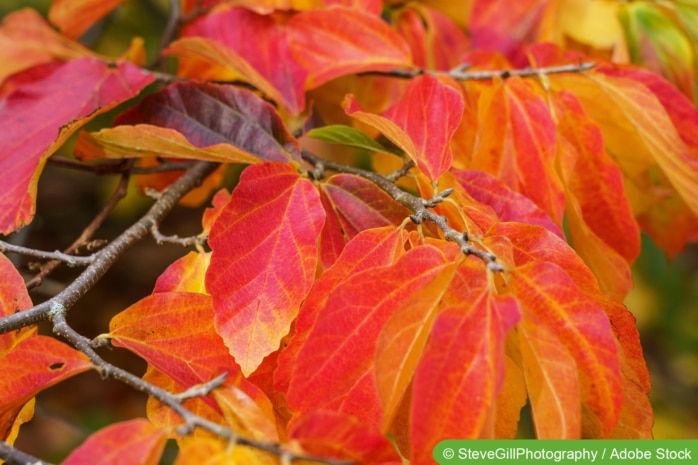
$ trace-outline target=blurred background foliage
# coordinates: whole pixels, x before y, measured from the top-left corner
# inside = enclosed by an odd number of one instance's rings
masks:
[[[635,287],[625,302],[636,318],[653,386],[651,401],[655,411],[655,438],[698,438],[698,244],[693,244],[671,260],[644,235],[642,253],[633,268]],[[146,398],[113,380],[103,381],[94,371],[74,378],[42,393],[37,400],[36,420],[23,426],[17,444],[23,450],[57,462],[92,432],[110,423],[143,415]],[[100,177],[49,165],[40,180],[36,220],[22,231],[27,246],[48,250],[62,249],[72,242],[99,210],[118,183],[118,176]],[[156,246],[152,240],[146,240],[135,246],[69,316],[77,330],[90,337],[106,332],[111,317],[151,292],[155,279],[173,261],[187,252],[174,246]],[[157,53],[167,18],[167,0],[130,0],[118,8],[82,38],[90,47],[103,54],[119,56],[127,49],[132,37],[143,37],[149,60]],[[127,197],[99,231],[99,238],[108,240],[119,234],[144,212],[150,202],[132,186]],[[185,236],[199,233],[202,209],[178,209],[162,228],[165,233]],[[31,293],[35,303],[54,294],[76,275],[77,270],[63,269]],[[1,0],[0,17],[20,8],[31,7],[45,15],[51,0]],[[145,363],[125,350],[114,350],[110,360],[137,373],[145,371]],[[116,109],[91,122],[85,129],[104,127],[120,110]],[[73,139],[61,149],[59,156],[72,157]]]

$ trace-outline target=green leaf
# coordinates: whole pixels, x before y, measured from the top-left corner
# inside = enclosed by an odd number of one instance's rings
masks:
[[[307,136],[328,142],[372,151],[396,155],[402,155],[399,151],[385,147],[359,130],[349,126],[343,125],[330,125],[320,128],[314,129],[308,132]]]

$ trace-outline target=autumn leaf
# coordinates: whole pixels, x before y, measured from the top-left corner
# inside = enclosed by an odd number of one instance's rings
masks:
[[[603,291],[619,300],[623,299],[632,287],[630,265],[640,253],[640,232],[625,193],[621,171],[605,152],[601,130],[587,117],[574,95],[561,91],[556,97],[558,120],[560,165],[567,192],[567,222],[571,243],[579,254],[596,274]]]
[[[111,319],[109,336],[115,346],[124,347],[139,355],[156,369],[172,378],[178,385],[185,388],[208,381],[224,372],[228,372],[231,379],[240,371],[231,358],[221,338],[214,329],[213,318],[214,314],[210,296],[198,293],[184,292],[159,292],[146,297],[115,316]]]
[[[0,380],[1,397],[0,402],[0,437],[5,439],[16,417],[20,412],[25,403],[45,389],[75,375],[91,369],[92,365],[88,358],[83,354],[61,342],[47,336],[34,335],[19,340],[10,350],[4,353],[0,359],[0,369],[4,375]]]
[[[323,267],[333,264],[346,242],[364,230],[391,225],[397,226],[410,215],[410,211],[396,202],[385,192],[369,181],[351,174],[339,174],[329,178],[320,185],[320,193],[327,217],[320,238],[320,251]]]
[[[197,147],[208,147],[220,144],[228,144],[234,147],[226,150],[238,157],[244,153],[268,161],[287,161],[292,157],[299,158],[298,142],[288,132],[273,107],[251,92],[234,86],[203,83],[188,82],[173,84],[145,98],[137,105],[118,116],[115,121],[115,125],[126,125],[147,124],[175,130],[182,134],[189,143]]]
[[[170,292],[206,294],[205,283],[205,274],[210,262],[211,252],[192,252],[174,262],[158,277],[153,290],[153,294],[158,293]]]
[[[279,392],[288,392],[291,373],[295,366],[298,353],[302,348],[318,317],[325,307],[332,290],[353,274],[376,267],[386,266],[395,262],[404,252],[405,233],[401,229],[393,227],[384,227],[362,231],[348,242],[335,262],[317,279],[302,306],[295,322],[295,333],[286,346],[279,355],[277,368],[274,374],[274,385]]]
[[[473,438],[490,436],[494,433],[483,431],[487,417],[491,414],[495,401],[504,382],[505,368],[505,339],[509,330],[519,319],[520,315],[517,301],[510,297],[498,297],[491,295],[486,287],[473,290],[469,304],[446,308],[436,318],[414,378],[411,414],[411,430],[412,460],[415,464],[429,463],[431,452],[436,443],[445,437]],[[438,397],[430,393],[439,392]]]
[[[328,457],[348,460],[365,465],[373,464],[396,465],[402,463],[400,457],[389,440],[376,429],[347,414],[329,410],[317,409],[293,419],[289,426],[289,437],[300,445],[306,453],[322,457]]]
[[[186,25],[181,32],[184,38],[197,37],[209,38],[232,50],[234,54],[227,54],[219,49],[214,60],[220,63],[219,57],[223,56],[226,65],[234,65],[241,74],[253,84],[262,82],[256,78],[256,73],[270,83],[276,90],[271,96],[280,95],[284,106],[293,114],[301,112],[305,106],[305,83],[308,72],[294,57],[291,47],[291,26],[289,22],[290,13],[278,11],[272,14],[259,14],[244,8],[228,8],[205,15]],[[245,62],[257,72],[250,73]],[[256,40],[248,40],[253,36]],[[266,86],[260,88],[263,92]],[[175,46],[175,50],[182,47]]]
[[[297,412],[306,412],[319,408],[327,408],[351,414],[368,424],[380,427],[382,419],[380,400],[375,384],[374,361],[377,337],[382,327],[402,302],[429,282],[449,264],[450,260],[436,247],[426,245],[410,250],[392,266],[370,268],[352,275],[331,290],[323,308],[318,314],[314,324],[299,350],[291,377],[287,396],[290,409]]]
[[[159,157],[185,159],[206,160],[221,163],[243,163],[248,164],[260,161],[258,157],[242,149],[229,144],[223,143],[205,147],[198,147],[191,144],[182,134],[175,130],[147,124],[140,124],[132,126],[123,125],[112,128],[106,128],[96,132],[81,132],[75,149],[76,156],[83,160],[89,160],[111,158]]]
[[[387,71],[397,68],[412,67],[410,48],[399,35],[378,17],[360,10],[336,6],[332,8],[317,9],[303,12],[292,17],[287,24],[293,31],[291,38],[291,48],[294,59],[307,70],[306,88],[313,89],[330,80],[343,75],[369,71]]]
[[[113,424],[100,430],[93,434],[67,457],[62,465],[82,465],[93,464],[97,456],[104,465],[126,463],[144,465],[158,465],[167,438],[165,432],[144,419],[135,419]]]
[[[380,116],[363,112],[354,99],[346,99],[343,105],[348,114],[354,118],[377,129],[405,152],[432,181],[436,181],[441,174],[450,168],[452,159],[450,140],[460,122],[463,111],[463,101],[459,92],[430,75],[423,75],[412,80],[400,100]]]
[[[33,9],[26,8],[9,14],[4,18],[0,27],[0,62],[4,63],[0,70],[0,84],[4,81],[7,77],[21,71],[29,69],[36,65],[58,61],[67,61],[87,56],[96,56],[91,51],[82,45],[58,33]]]
[[[541,366],[553,380],[552,384],[566,376],[558,370],[559,366],[571,366],[565,352],[573,357],[578,370],[582,405],[582,429],[576,431],[568,429],[562,417],[553,425],[548,417],[537,418],[538,407],[548,410],[542,403],[544,397],[532,398],[534,421],[552,434],[564,435],[578,433],[583,435],[591,429],[598,431],[604,437],[610,433],[618,419],[622,402],[622,384],[616,344],[608,318],[599,304],[590,296],[581,292],[564,270],[551,263],[533,262],[516,270],[514,282],[514,294],[520,303],[522,314],[522,323],[527,330],[523,342],[537,344],[545,358],[538,358],[528,362],[539,362]],[[566,403],[576,400],[569,398],[569,392],[555,390],[560,411],[567,413],[577,411],[579,406]],[[562,355],[556,359],[549,356],[553,353],[551,346],[558,346],[556,351]]]
[[[508,222],[513,221],[532,224],[542,226],[560,237],[565,238],[559,226],[554,223],[547,214],[528,198],[509,188],[496,177],[481,171],[452,169],[451,172],[460,185],[476,200],[493,208],[498,218],[502,221]]]
[[[384,325],[376,340],[375,369],[376,382],[384,413],[382,427],[383,432],[388,430],[410,385],[430,333],[432,325],[440,310],[443,297],[456,274],[457,261],[446,267],[419,291],[400,304]]]
[[[178,75],[205,80],[232,81],[237,80],[248,83],[265,94],[269,98],[280,104],[288,104],[279,90],[275,87],[248,62],[232,48],[207,37],[183,37],[170,44],[168,48],[162,52],[167,55],[179,58]]]
[[[213,254],[206,278],[206,287],[213,297],[217,330],[246,375],[254,371],[265,356],[278,349],[282,337],[288,333],[290,325],[315,278],[317,259],[317,242],[325,217],[317,190],[309,180],[300,177],[288,164],[264,163],[248,167],[243,173],[230,201],[211,229],[209,241]]]
[[[34,215],[38,179],[47,159],[78,128],[97,115],[135,96],[144,87],[154,79],[129,63],[110,66],[91,58],[82,58],[65,63],[45,78],[17,88],[0,101],[0,123],[5,129],[0,136],[0,170],[8,177],[0,192],[0,232],[9,233],[30,222]]]
[[[424,69],[445,70],[450,70],[462,64],[462,56],[470,47],[470,41],[463,31],[449,18],[437,10],[422,3],[412,3],[397,11],[392,18],[393,26],[410,46],[414,64]],[[467,7],[460,5],[464,10]]]
[[[534,87],[527,81],[514,77],[504,82],[496,82],[490,87],[483,90],[480,96],[478,107],[478,123],[475,144],[469,159],[466,163],[468,169],[482,171],[492,174],[513,190],[526,196],[538,205],[556,224],[561,225],[565,204],[564,188],[555,168],[556,142],[556,127],[545,100],[536,93]]]
[[[79,37],[88,29],[120,4],[125,0],[56,0],[50,5],[48,16],[50,21],[57,26],[66,37],[73,38]]]

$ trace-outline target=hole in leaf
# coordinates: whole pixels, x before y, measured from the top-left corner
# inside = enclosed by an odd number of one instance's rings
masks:
[[[54,371],[61,370],[65,365],[65,363],[63,362],[57,362],[50,365],[49,368],[50,371]]]

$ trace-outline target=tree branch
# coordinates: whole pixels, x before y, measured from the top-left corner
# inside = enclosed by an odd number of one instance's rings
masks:
[[[389,71],[372,71],[359,74],[364,75],[376,75],[391,76],[406,79],[411,79],[423,74],[427,74],[447,76],[457,81],[478,80],[488,80],[497,77],[504,79],[515,76],[526,77],[554,74],[569,72],[580,72],[593,68],[596,64],[592,62],[573,64],[539,68],[533,68],[529,67],[521,69],[505,70],[493,70],[467,71],[467,65],[460,66],[448,71],[418,69],[410,70],[397,69]]]
[[[94,260],[94,256],[78,256],[72,255],[58,251],[50,252],[33,249],[8,243],[4,241],[0,240],[0,252],[7,253],[14,253],[42,260],[51,260],[65,263],[70,266],[89,265]]]
[[[54,465],[49,462],[44,461],[15,448],[6,442],[4,441],[0,441],[0,459],[5,460],[5,463],[9,465]]]
[[[334,171],[356,175],[373,182],[387,193],[396,201],[414,212],[410,217],[417,224],[427,221],[433,223],[442,230],[445,239],[457,243],[464,254],[476,256],[486,263],[488,270],[495,272],[501,272],[505,270],[497,260],[497,256],[481,249],[470,243],[470,238],[467,232],[459,232],[449,225],[446,217],[437,214],[429,210],[445,199],[452,191],[446,190],[430,199],[426,199],[412,195],[402,190],[393,183],[396,174],[391,175],[390,179],[377,173],[353,167],[322,159],[304,150],[302,154],[304,159],[316,167],[316,171],[321,173],[327,168]],[[405,172],[405,166],[403,169],[396,171],[398,175]]]
[[[104,360],[92,346],[92,342],[69,326],[66,320],[66,309],[61,307],[54,307],[49,316],[53,324],[53,332],[62,337],[87,356],[104,378],[108,377],[118,380],[135,389],[153,397],[171,409],[183,419],[184,423],[178,429],[178,434],[191,434],[196,427],[204,429],[225,440],[231,441],[237,444],[249,446],[280,457],[284,457],[291,461],[307,461],[329,465],[352,465],[350,462],[292,453],[283,450],[279,444],[261,441],[246,437],[240,436],[231,429],[201,417],[190,411],[182,405],[185,400],[197,396],[209,394],[212,390],[222,385],[227,373],[222,374],[207,383],[192,387],[180,394],[174,394],[150,383]]]
[[[0,334],[15,330],[47,319],[52,309],[61,308],[69,309],[98,282],[122,255],[135,243],[147,235],[153,226],[159,224],[173,209],[181,197],[201,183],[204,178],[216,168],[217,164],[206,162],[198,162],[181,177],[166,189],[145,215],[105,247],[94,254],[94,260],[75,280],[62,291],[52,298],[27,310],[0,318]]]

